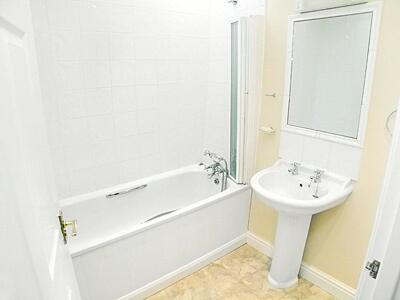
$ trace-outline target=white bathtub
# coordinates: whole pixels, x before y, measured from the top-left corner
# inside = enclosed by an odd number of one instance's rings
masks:
[[[245,243],[248,221],[250,197],[250,189],[246,186],[238,185],[229,180],[227,190],[220,193],[220,185],[216,185],[208,179],[204,170],[197,166],[192,166],[100,191],[63,200],[61,204],[66,219],[78,219],[78,237],[69,238],[69,246],[83,300],[141,299],[149,295],[200,268],[206,264]],[[144,185],[148,186],[129,193],[106,198],[108,194]],[[170,211],[175,211],[156,218],[153,217]]]

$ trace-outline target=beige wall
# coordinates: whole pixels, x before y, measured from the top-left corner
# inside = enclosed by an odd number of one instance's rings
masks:
[[[397,72],[400,68],[400,0],[385,0],[383,10],[372,95],[369,112],[367,130],[359,180],[351,197],[343,205],[318,215],[313,218],[304,256],[304,261],[343,282],[355,288],[361,271],[374,219],[388,151],[390,144],[390,140],[384,128],[386,116],[395,108],[397,98],[400,94],[400,77]],[[286,55],[287,18],[292,12],[292,6],[293,0],[268,0],[266,16],[266,40],[264,70],[264,92],[277,92],[277,99],[264,97],[261,115],[262,125],[272,126],[276,128],[280,127],[282,107],[282,97],[284,86],[284,70]],[[266,241],[273,243],[277,217],[275,212],[261,203],[257,199],[253,199],[250,221],[250,231]],[[279,131],[275,136],[261,135],[258,143],[257,168],[262,169],[271,165],[278,157]]]

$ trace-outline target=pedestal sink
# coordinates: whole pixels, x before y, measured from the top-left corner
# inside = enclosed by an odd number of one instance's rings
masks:
[[[317,168],[307,165],[295,165],[283,160],[279,160],[271,167],[263,170],[254,175],[251,180],[251,186],[261,201],[278,211],[279,215],[271,268],[269,274],[268,279],[271,285],[276,288],[287,288],[297,284],[299,271],[303,255],[312,215],[325,211],[342,203],[351,194],[353,187],[351,179],[340,176],[327,171],[321,172],[320,182],[310,179],[316,172]]]

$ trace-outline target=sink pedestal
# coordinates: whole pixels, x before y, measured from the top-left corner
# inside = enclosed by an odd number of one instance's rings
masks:
[[[283,213],[279,213],[278,223],[274,245],[272,263],[268,278],[271,285],[276,288],[287,288],[296,285],[298,281],[298,275],[300,268],[308,233],[312,215],[291,215]]]

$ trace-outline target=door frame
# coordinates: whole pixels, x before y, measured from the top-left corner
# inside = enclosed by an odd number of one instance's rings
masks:
[[[400,129],[400,116],[397,116],[393,133],[391,146],[385,172],[383,184],[379,200],[375,221],[366,256],[364,266],[369,262],[376,260],[381,263],[378,274],[376,279],[371,277],[368,270],[364,268],[361,274],[357,290],[356,299],[363,300],[391,300],[395,294],[400,274],[400,243],[400,230],[394,230],[400,227]],[[398,106],[400,106],[400,97]]]

